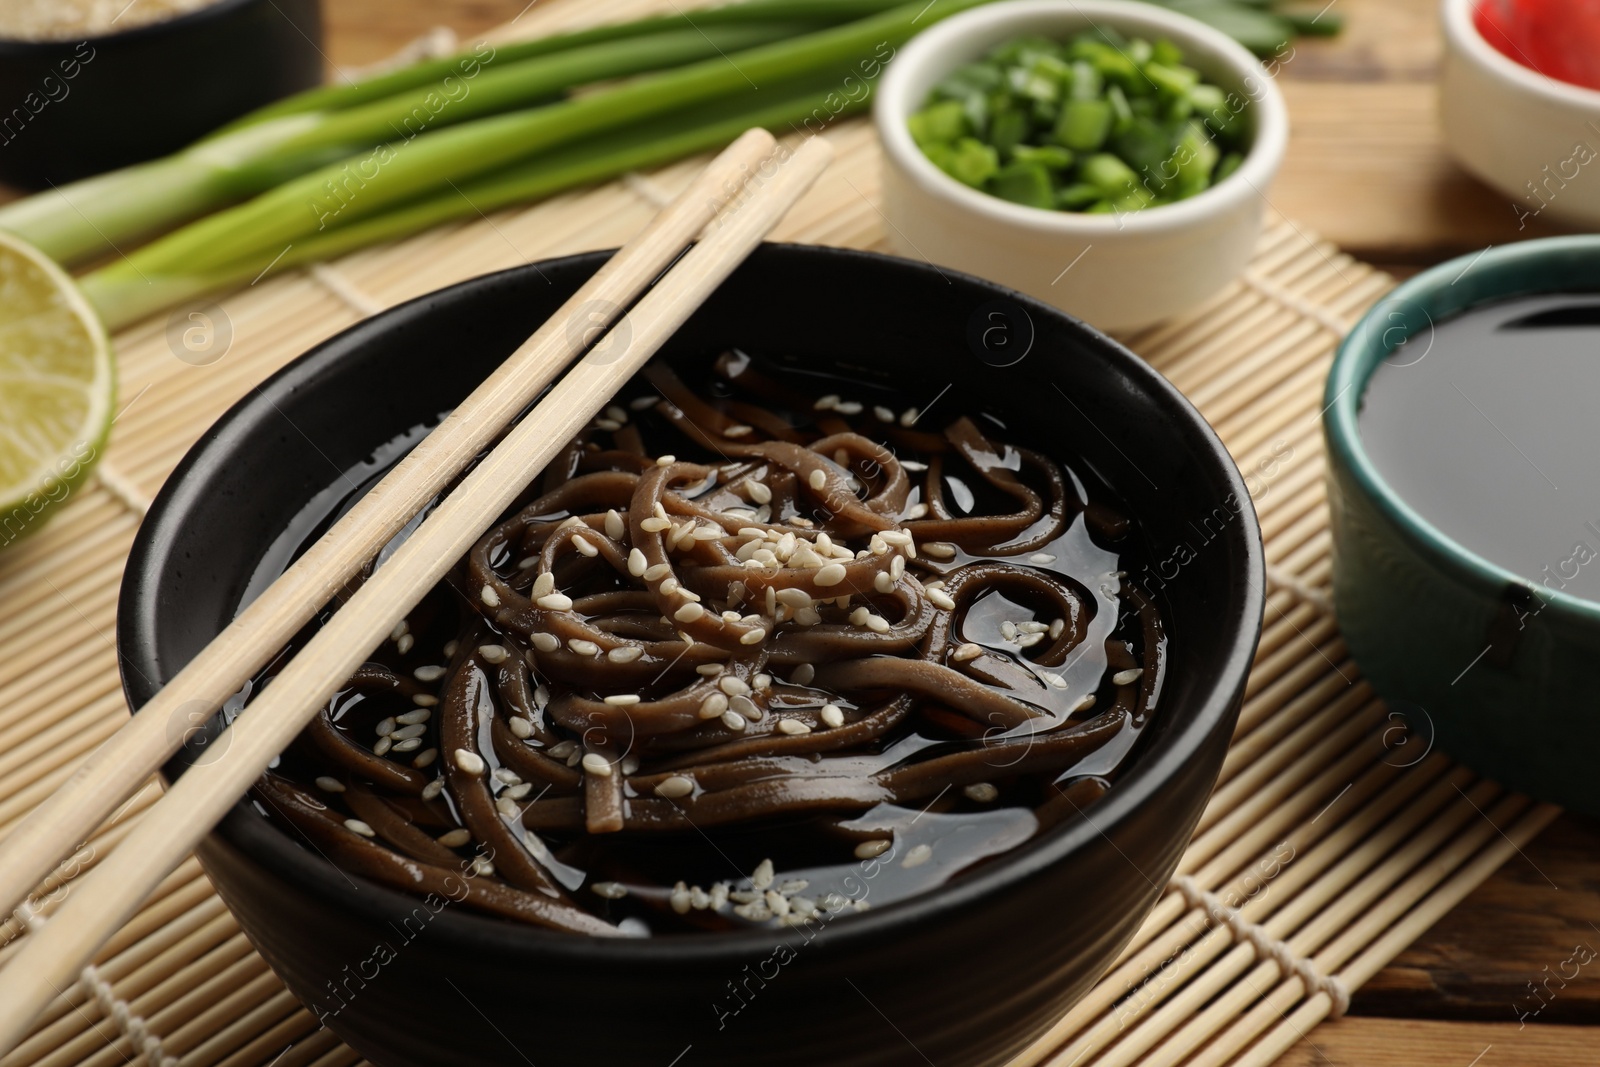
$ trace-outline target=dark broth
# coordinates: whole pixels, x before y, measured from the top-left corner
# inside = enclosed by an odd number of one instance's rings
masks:
[[[910,490],[887,529],[957,531],[948,521],[1023,513],[1007,485],[1019,481],[1042,499],[1042,517],[1018,524],[998,550],[980,550],[985,535],[922,537],[898,579],[825,591],[853,595],[848,608],[815,598],[816,623],[795,607],[775,613],[755,593],[719,626],[768,628],[760,643],[682,644],[664,613],[636,607],[643,576],[567,549],[566,509],[503,524],[421,604],[256,789],[257,807],[343,866],[391,885],[441,893],[441,871],[461,886],[468,907],[582,932],[637,935],[800,923],[890,903],[928,890],[1027,841],[1101,796],[1128,760],[1159,694],[1166,645],[1154,604],[1126,580],[1141,564],[1138,531],[1084,473],[1019,448],[994,417],[947,408],[922,420],[898,391],[733,354],[648,368],[525,495],[528,501],[585,475],[620,469],[642,486],[667,452],[674,471],[709,471],[702,483],[680,486],[682,499],[737,518],[717,543],[740,548],[739,528],[769,524],[815,546],[817,531],[832,528],[864,568],[903,552],[876,553],[872,531],[850,533],[849,512],[775,462],[737,452],[790,431],[798,441],[867,439],[888,447],[882,464],[850,448],[829,457],[859,506],[888,491],[893,466],[905,470]],[[933,686],[826,684],[822,672],[884,658],[966,682],[1032,718],[964,709],[965,696]],[[718,664],[753,688],[732,706],[761,713],[733,730],[721,716],[668,731],[645,726],[682,694],[721,685]],[[541,651],[562,628],[585,624],[635,638],[651,651],[614,665],[608,652],[572,667],[572,638]],[[257,587],[354,500],[318,498],[257,577]],[[558,541],[554,587],[576,599],[573,612],[535,610],[541,549]],[[887,656],[871,644],[910,631],[913,611],[896,618],[897,596],[932,620],[904,652]],[[684,542],[671,573],[693,587],[713,549]],[[347,482],[365,487],[417,436],[410,433]],[[795,641],[822,647],[836,636],[842,653],[812,661],[792,651]],[[830,748],[829,733],[888,723],[856,743]],[[607,832],[593,831],[607,784],[619,807]],[[605,508],[576,507],[603,544]],[[588,751],[610,765],[597,785],[581,760]],[[769,504],[744,486],[752,473],[772,484]],[[583,607],[610,596],[623,606],[589,619]],[[954,610],[933,603],[941,580],[957,592]],[[451,736],[483,761],[462,770]],[[1070,598],[1065,608],[1039,592],[1050,582]],[[642,702],[613,708],[595,701],[619,694]],[[709,592],[702,602],[713,616],[730,608]],[[741,799],[732,815],[716,807],[720,793]],[[985,448],[964,452],[955,442],[964,431]],[[949,762],[954,774],[943,782],[923,773]],[[670,778],[689,778],[693,791],[678,796]],[[637,526],[615,541],[627,553]]]
[[[1600,599],[1600,473],[1590,442],[1600,390],[1600,294],[1559,294],[1523,297],[1479,306],[1436,324],[1430,335],[1414,336],[1374,371],[1363,397],[1358,423],[1362,442],[1379,473],[1418,514],[1468,550],[1539,585],[1589,599]]]

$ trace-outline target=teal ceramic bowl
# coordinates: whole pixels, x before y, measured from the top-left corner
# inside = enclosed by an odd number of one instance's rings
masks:
[[[1519,295],[1600,290],[1600,236],[1573,236],[1523,242],[1444,263],[1405,282],[1362,319],[1337,352],[1326,386],[1324,423],[1333,545],[1335,607],[1345,639],[1362,672],[1391,707],[1406,716],[1419,752],[1432,744],[1471,768],[1514,789],[1591,814],[1600,814],[1600,604],[1544,587],[1473,554],[1422,518],[1385,482],[1362,446],[1357,417],[1368,381],[1381,362],[1429,359],[1434,324],[1475,305]]]

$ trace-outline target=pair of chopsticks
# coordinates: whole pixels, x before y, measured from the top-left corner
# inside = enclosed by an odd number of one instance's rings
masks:
[[[814,137],[792,152],[779,150],[770,133],[749,130],[719,155],[695,181],[599,271],[419,445],[187,666],[0,845],[0,916],[10,914],[45,877],[175,753],[199,703],[212,712],[254,676],[349,579],[450,483],[554,380],[555,385],[314,636],[226,731],[103,861],[73,885],[63,904],[0,971],[0,1055],[13,1048],[54,996],[70,987],[98,950],[250,787],[354,671],[535,477],[752,251],[829,164],[833,151]],[[626,310],[627,337],[596,349],[596,327],[610,330]]]

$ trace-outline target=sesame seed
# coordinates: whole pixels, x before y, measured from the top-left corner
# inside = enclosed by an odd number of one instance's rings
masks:
[[[765,890],[772,885],[775,879],[774,865],[770,859],[763,859],[751,876],[752,887],[757,890]]]
[[[855,847],[854,854],[858,859],[871,859],[881,855],[891,847],[891,841],[887,839],[875,839],[862,842]]]
[[[578,747],[573,741],[560,741],[548,749],[548,755],[553,758],[558,759],[565,759],[576,752]]]
[[[1059,638],[1064,631],[1066,623],[1064,619],[1058,618],[1050,624],[1047,632],[1050,639],[1054,640]]]
[[[743,645],[751,646],[761,643],[767,636],[767,630],[760,628],[754,628],[742,635],[739,642]]]
[[[887,620],[881,616],[874,614],[869,614],[865,622],[866,628],[873,632],[881,634],[888,633],[891,627]]]
[[[874,415],[879,420],[886,423],[893,423],[896,418],[895,412],[888,408],[880,405],[873,408]]]
[[[795,611],[794,620],[796,624],[805,627],[813,626],[821,623],[821,617],[819,612],[813,608],[800,608]]]
[[[424,665],[413,669],[413,675],[419,682],[430,683],[439,680],[445,673],[445,668],[437,665]]]
[[[388,736],[380,737],[373,747],[373,754],[381,757],[387,755],[394,745],[394,741]]]
[[[819,569],[813,579],[816,585],[823,587],[829,587],[837,585],[844,581],[847,575],[846,568],[840,563],[829,563]]]
[[[673,526],[669,519],[654,516],[645,519],[640,522],[640,529],[646,532],[653,533],[658,533],[666,530]]]
[[[535,602],[538,607],[542,609],[556,611],[567,611],[571,610],[573,602],[567,595],[556,592],[538,598]]]
[[[478,647],[478,654],[488,663],[497,665],[505,662],[509,655],[507,650],[504,646],[497,644],[486,644]]]
[[[627,563],[629,572],[633,577],[641,577],[648,567],[646,558],[641,550],[636,547],[630,550]]]
[[[940,609],[952,611],[955,607],[955,601],[942,589],[927,589],[926,594],[930,602]]]
[[[423,800],[432,800],[438,797],[443,791],[445,784],[444,779],[434,779],[427,784],[423,789],[421,795]]]
[[[658,590],[661,595],[669,596],[678,591],[680,584],[676,578],[669,577],[662,581]]]
[[[1068,683],[1064,677],[1057,673],[1046,671],[1042,671],[1041,676],[1045,682],[1053,688],[1062,689],[1067,688]]]
[[[1019,634],[1016,640],[1018,647],[1023,649],[1030,648],[1042,642],[1045,638],[1044,633],[1032,632]]]
[[[724,670],[724,666],[719,663],[706,663],[697,665],[696,672],[705,677],[716,677],[722,674]]]
[[[753,922],[765,921],[771,918],[771,910],[762,902],[758,901],[738,906],[732,910],[740,917]]]
[[[606,417],[620,423],[626,423],[629,418],[627,411],[617,405],[613,404],[608,406],[605,410]]]
[[[670,799],[686,796],[693,792],[695,786],[693,780],[687,777],[679,775],[673,775],[660,782],[655,788],[654,792],[659,796]]]
[[[906,410],[901,416],[899,421],[902,427],[909,428],[915,424],[920,414],[918,410],[914,407]]]
[[[913,539],[911,534],[902,530],[886,530],[879,532],[878,536],[882,538],[886,543],[903,547],[911,545]]]
[[[472,840],[471,832],[465,828],[456,828],[441,835],[435,840],[440,844],[450,848],[460,847]]]
[[[895,586],[895,581],[887,571],[882,571],[875,574],[874,579],[874,587],[878,592],[886,594],[891,593]]]
[[[913,868],[925,864],[932,856],[932,847],[926,844],[919,844],[909,850],[901,864],[903,868]]]
[[[1008,641],[1015,641],[1018,635],[1018,628],[1014,622],[1008,620],[1001,622],[1000,629],[1003,638]]]
[[[344,825],[348,830],[365,837],[371,838],[376,836],[376,832],[366,822],[353,818],[344,820]]]
[[[480,598],[485,605],[491,608],[499,607],[500,603],[500,598],[496,590],[486,583],[480,591]]]
[[[821,468],[817,468],[812,470],[808,477],[808,485],[814,490],[821,490],[827,485],[827,476],[826,471]]]
[[[865,626],[868,618],[871,614],[870,608],[863,605],[858,607],[852,611],[849,617],[849,621],[853,626],[860,627]]]
[[[712,905],[712,896],[696,884],[689,892],[691,907],[695,910],[705,910]]]
[[[721,722],[727,728],[735,732],[741,732],[748,726],[745,718],[737,712],[730,709],[721,714]]]
[[[973,643],[964,643],[956,648],[951,654],[951,662],[966,662],[977,658],[983,654],[982,647]]]
[[[707,720],[721,717],[729,708],[729,701],[727,696],[721,693],[711,693],[701,704],[698,710],[698,717]]]
[[[632,706],[640,703],[641,697],[637,694],[614,694],[606,697],[605,701],[608,705],[617,706]]]
[[[811,727],[806,723],[793,719],[782,719],[777,724],[777,730],[782,733],[793,736],[808,734],[812,732]]]
[[[431,747],[420,752],[412,761],[412,767],[420,769],[425,768],[431,765],[437,758],[439,749]]]
[[[981,782],[964,786],[963,793],[971,800],[981,803],[988,803],[996,800],[1000,792],[992,783]]]
[[[763,712],[749,696],[736,696],[729,699],[729,707],[748,720],[758,720],[763,716]]]
[[[792,587],[776,590],[774,594],[777,602],[793,608],[799,608],[812,607],[813,599],[809,593],[802,589]]]
[[[789,914],[790,908],[790,901],[775,890],[767,890],[764,896],[764,901],[775,916],[781,918]]]
[[[380,721],[375,727],[375,733],[380,737],[385,737],[393,733],[397,727],[396,719],[391,716]]]
[[[813,681],[815,674],[815,667],[809,663],[802,663],[795,667],[791,674],[791,682],[796,685],[807,686]]]
[[[401,636],[405,635],[409,629],[409,624],[407,619],[401,619],[395,625],[391,631],[389,640],[398,642]]]
[[[757,504],[769,504],[772,499],[772,494],[769,486],[762,482],[752,479],[747,479],[744,485],[746,493],[751,500]]]
[[[591,657],[599,655],[600,649],[596,643],[581,638],[571,638],[567,643],[569,649],[574,653],[582,656]]]
[[[396,643],[397,652],[401,655],[407,655],[415,645],[415,641],[414,636],[408,633],[401,636]]]
[[[577,534],[573,534],[570,540],[576,550],[581,554],[588,557],[597,557],[599,553],[598,548],[593,545],[585,538]]]
[[[508,721],[508,727],[512,735],[520,739],[525,739],[531,736],[533,732],[532,723],[526,718],[519,716],[511,716]]]
[[[891,560],[889,572],[891,578],[897,583],[903,576],[905,568],[905,557],[897,555]]]
[[[1055,562],[1056,558],[1054,555],[1042,552],[1033,554],[1029,557],[1029,561],[1036,564],[1045,565]]]
[[[657,403],[659,398],[654,395],[644,395],[635,398],[629,402],[629,407],[635,411],[642,411],[651,407]]]
[[[520,810],[514,800],[508,796],[501,796],[495,800],[495,806],[498,813],[503,816],[509,818],[515,818],[520,814]]]
[[[513,785],[521,782],[521,777],[509,768],[501,767],[493,771],[492,776],[495,780],[504,784],[509,784]]]
[[[674,887],[669,898],[670,905],[673,911],[680,915],[687,914],[691,908],[691,898],[688,890],[684,883],[680,881]]]
[[[829,410],[835,407],[840,401],[841,397],[837,394],[828,394],[816,400],[814,404],[814,410],[821,411]]]
[[[944,542],[928,542],[923,545],[923,551],[930,557],[942,559],[949,559],[955,557],[957,550],[955,546]]]
[[[467,774],[474,776],[484,774],[486,764],[482,757],[476,753],[465,749],[457,748],[452,755],[458,769]]]
[[[733,438],[741,438],[748,435],[752,432],[753,428],[750,426],[742,424],[737,424],[726,427],[722,432],[724,437]]]
[[[327,792],[334,793],[341,793],[346,791],[345,785],[337,779],[327,776],[320,776],[315,779],[315,784],[321,789]]]
[[[495,872],[495,868],[492,861],[484,857],[478,856],[472,862],[472,870],[475,875],[483,877],[491,877]]]
[[[593,893],[606,899],[621,899],[627,895],[627,889],[619,883],[612,881],[593,883],[590,888]]]
[[[1143,673],[1142,669],[1138,668],[1133,668],[1117,672],[1111,677],[1112,684],[1120,686],[1127,685],[1137,681],[1142,677]]]
[[[621,424],[615,420],[604,418],[600,418],[595,421],[596,428],[604,431],[613,432],[621,429]]]
[[[1017,624],[1018,631],[1022,633],[1044,633],[1048,631],[1048,624],[1030,620]]]
[[[705,615],[705,610],[700,603],[689,602],[682,605],[675,611],[673,617],[676,621],[687,624],[697,621]]]
[[[643,571],[642,576],[646,581],[651,582],[659,581],[671,573],[671,565],[667,563],[660,563],[649,567]]]
[[[1096,697],[1093,693],[1084,698],[1075,706],[1074,711],[1083,711],[1092,708],[1096,702]]]
[[[612,773],[611,763],[598,753],[590,752],[582,757],[581,764],[584,771],[599,777],[609,777]]]
[[[633,662],[641,658],[644,650],[639,646],[633,645],[626,645],[611,649],[607,654],[607,659],[612,662],[621,664]]]
[[[552,652],[560,648],[560,641],[555,635],[545,632],[534,632],[530,639],[536,650],[543,652]]]
[[[415,724],[402,727],[389,736],[397,743],[419,738],[426,732],[427,728],[426,724]]]
[[[660,467],[666,467],[676,462],[676,456],[671,454],[666,454],[657,458],[656,465]]]
[[[400,725],[409,726],[426,722],[431,718],[432,712],[427,708],[418,708],[395,717],[395,722]]]
[[[529,594],[531,598],[536,599],[555,591],[555,580],[552,572],[546,571],[538,575],[531,586]]]

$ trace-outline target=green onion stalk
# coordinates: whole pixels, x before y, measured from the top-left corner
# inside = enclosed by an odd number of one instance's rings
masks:
[[[494,48],[487,46],[352,84],[315,89],[261,110],[171,156],[85,179],[0,208],[0,228],[14,232],[66,266],[104,256],[130,243],[273,188],[290,179],[383,144],[550,102],[579,87],[708,60],[884,11],[904,0],[746,0],[704,12],[645,19]]]
[[[306,243],[320,251],[358,247],[356,234],[374,240],[400,236],[403,218],[426,226],[455,196],[459,215],[550,192],[715,145],[735,133],[737,121],[807,114],[802,102],[859,96],[903,41],[933,22],[989,0],[918,0],[854,22],[722,55],[539,107],[496,115],[384,144],[297,176],[239,205],[215,212],[108,264],[84,278],[85,289],[111,328],[237,280],[249,264],[256,274],[275,262],[306,262]]]
[[[780,135],[813,123],[826,123],[861,111],[871,99],[870,83],[851,97],[839,94],[835,78],[773,87],[759,99],[742,97],[713,106],[676,113],[648,123],[628,126],[462,183],[443,192],[427,194],[385,212],[327,230],[295,244],[264,268],[258,255],[211,264],[162,290],[174,303],[391,240],[403,238],[444,223],[479,216],[509,206],[530,202],[579,186],[604,181],[633,170],[660,165],[700,152],[720,148],[749,128],[760,126]],[[117,328],[163,306],[140,273],[138,252],[127,260],[108,265],[81,278],[81,287],[111,328]]]

